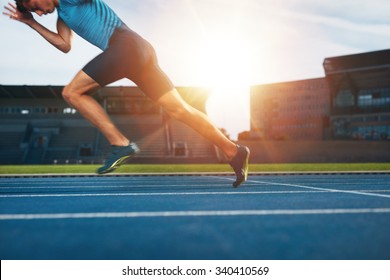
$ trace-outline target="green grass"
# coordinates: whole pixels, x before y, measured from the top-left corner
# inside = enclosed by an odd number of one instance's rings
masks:
[[[354,171],[390,171],[390,163],[336,163],[338,164],[328,163],[323,164],[321,163],[315,164],[309,163],[311,164],[250,164],[250,172],[307,172],[330,171],[339,171],[343,172]],[[120,167],[115,173],[160,173],[183,172],[231,172],[229,165],[225,164],[131,164]],[[98,166],[99,165],[0,165],[0,174],[59,174],[86,173],[94,173]]]

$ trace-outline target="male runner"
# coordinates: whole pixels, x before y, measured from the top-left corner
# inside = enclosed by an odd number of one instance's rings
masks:
[[[183,100],[167,76],[159,67],[154,49],[147,41],[125,25],[110,7],[101,0],[15,0],[16,6],[10,3],[5,8],[4,15],[28,25],[56,48],[65,53],[70,52],[71,46],[72,30],[89,42],[100,48],[103,52],[87,64],[64,89],[62,93],[64,99],[72,106],[77,109],[80,114],[98,128],[111,144],[111,151],[104,165],[98,169],[96,173],[103,174],[113,171],[129,158],[135,155],[140,151],[137,145],[129,140],[117,129],[104,110],[88,93],[125,77],[132,81],[150,98],[163,108],[170,116],[185,123],[219,147],[225,154],[236,175],[236,181],[232,184],[235,188],[247,180],[249,149],[244,146],[236,145],[222,134],[209,120],[206,115],[192,107]],[[52,32],[35,20],[31,13],[33,12],[40,16],[52,13],[56,10],[58,14],[57,27],[57,32]]]

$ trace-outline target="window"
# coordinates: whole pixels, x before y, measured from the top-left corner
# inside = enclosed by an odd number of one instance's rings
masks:
[[[346,107],[353,106],[354,104],[354,97],[352,93],[349,89],[344,89],[346,90],[340,90],[337,95],[336,98],[336,106],[339,107]]]

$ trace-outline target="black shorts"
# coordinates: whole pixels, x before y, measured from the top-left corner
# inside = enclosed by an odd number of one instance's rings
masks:
[[[110,40],[109,47],[102,53],[89,62],[82,70],[101,86],[105,86],[123,78],[127,78],[134,82],[149,98],[156,100],[166,93],[174,88],[173,84],[164,72],[159,67],[155,51],[149,43],[125,25],[115,30]]]

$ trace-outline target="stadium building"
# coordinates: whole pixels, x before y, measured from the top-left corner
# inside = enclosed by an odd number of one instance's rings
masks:
[[[373,52],[328,58],[324,60],[325,77],[305,80],[252,86],[251,91],[251,129],[248,139],[245,143],[252,149],[252,161],[268,163],[299,162],[386,162],[390,161],[390,82],[390,49]]]
[[[383,50],[372,52],[345,56],[326,58],[324,62],[324,67],[326,76],[330,89],[331,98],[330,111],[331,135],[333,139],[366,140],[385,141],[390,139],[390,50]]]
[[[324,78],[311,79],[254,86],[251,89],[251,134],[252,138],[268,140],[321,140],[325,138],[328,133],[329,114],[330,104],[330,94],[327,82]]]

